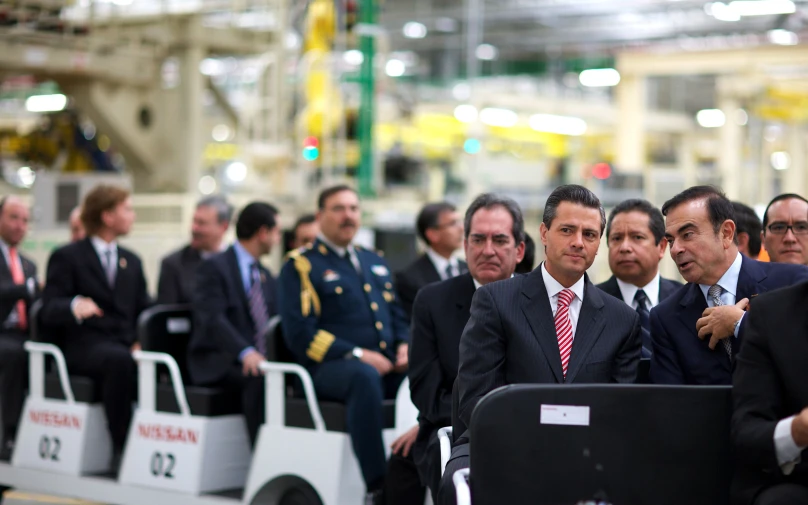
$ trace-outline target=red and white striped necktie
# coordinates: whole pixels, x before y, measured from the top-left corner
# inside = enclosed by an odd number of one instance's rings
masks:
[[[573,291],[568,289],[564,289],[559,293],[557,309],[555,314],[554,321],[558,342],[563,373],[565,378],[567,372],[573,341],[572,325],[569,314],[570,305],[575,295]]]

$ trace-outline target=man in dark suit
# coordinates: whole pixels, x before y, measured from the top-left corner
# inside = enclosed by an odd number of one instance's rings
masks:
[[[191,232],[192,236],[190,244],[168,255],[162,260],[158,285],[157,302],[163,304],[189,304],[192,300],[196,284],[196,269],[202,261],[222,251],[224,235],[227,231],[232,217],[233,209],[224,198],[217,196],[205,197],[198,202],[193,217]]]
[[[457,381],[459,396],[458,418],[466,426],[470,425],[472,412],[478,401],[489,392],[504,385],[522,383],[576,384],[585,383],[633,383],[637,379],[641,348],[639,315],[624,303],[603,293],[590,282],[585,272],[593,263],[605,226],[605,214],[598,198],[588,189],[575,185],[557,187],[547,200],[540,232],[546,258],[541,266],[528,275],[493,283],[478,289],[473,299],[469,319],[460,341],[460,360]],[[457,439],[441,485],[439,501],[444,504],[452,503],[454,492],[451,475],[458,469],[468,466],[468,433]],[[513,236],[494,237],[498,242],[513,241]]]
[[[23,406],[25,389],[28,382],[28,357],[23,345],[29,334],[28,322],[30,306],[40,293],[36,279],[37,268],[33,262],[17,251],[27,232],[29,216],[29,210],[18,197],[10,196],[0,201],[0,274],[0,345],[0,415],[2,415],[2,427],[0,453],[0,461],[8,461],[11,457],[18,423]]]
[[[416,220],[417,233],[427,246],[425,253],[396,275],[397,290],[408,317],[412,315],[412,305],[419,289],[428,284],[457,276],[467,270],[467,265],[453,256],[454,252],[463,245],[463,231],[461,217],[454,206],[445,202],[427,204],[422,208]]]
[[[710,186],[695,186],[677,195],[663,205],[662,212],[666,217],[666,237],[671,246],[670,253],[687,285],[662,302],[651,311],[651,333],[653,348],[650,371],[651,382],[662,384],[727,385],[732,383],[731,369],[733,359],[742,346],[741,324],[750,298],[758,294],[808,279],[808,267],[758,262],[743,256],[738,250],[733,206],[720,190]]]
[[[664,219],[660,211],[649,202],[641,199],[630,199],[620,203],[610,212],[606,230],[610,268],[613,274],[607,281],[596,286],[605,292],[623,301],[639,313],[642,330],[642,358],[651,357],[650,320],[650,310],[682,286],[679,282],[662,278],[659,274],[659,263],[664,256],[667,246],[667,241],[664,237],[665,229]]]
[[[805,308],[808,303],[808,282],[796,285],[761,295],[752,301],[744,333],[744,343],[738,356],[733,374],[733,389],[734,411],[732,422],[732,438],[735,451],[736,468],[732,488],[733,504],[738,505],[787,505],[808,503],[808,463],[805,459],[808,442],[808,370],[805,365],[808,360],[808,340],[805,335],[808,319]]]
[[[88,237],[55,250],[49,260],[40,318],[46,330],[51,327],[65,335],[63,350],[69,372],[91,377],[99,387],[113,445],[113,470],[119,465],[130,424],[135,391],[136,366],[130,351],[137,348],[136,329],[138,317],[150,304],[141,262],[136,254],[118,245],[118,239],[130,232],[135,216],[128,190],[101,184],[88,193],[82,206],[82,218]]]
[[[255,443],[259,429],[264,420],[264,381],[259,366],[266,354],[264,335],[269,319],[277,313],[276,305],[277,293],[275,282],[269,271],[260,264],[260,258],[270,253],[273,247],[280,244],[280,229],[275,206],[261,202],[252,202],[242,210],[236,224],[237,241],[227,250],[203,262],[197,270],[197,289],[193,300],[194,332],[189,347],[189,371],[194,383],[205,386],[223,387],[240,393],[251,443]]]
[[[522,211],[514,201],[491,194],[484,194],[477,197],[467,209],[464,222],[465,237],[464,246],[469,272],[445,281],[429,285],[421,289],[416,297],[413,309],[409,374],[412,399],[419,411],[419,431],[412,450],[422,481],[431,489],[435,503],[441,474],[440,461],[440,449],[437,432],[441,427],[451,426],[452,390],[457,373],[459,360],[458,351],[461,335],[469,317],[472,298],[477,287],[511,277],[524,252]],[[502,235],[511,236],[512,240],[500,241]]]
[[[762,240],[772,262],[808,265],[808,200],[797,194],[790,193],[776,196],[769,204],[764,213],[762,224]]]

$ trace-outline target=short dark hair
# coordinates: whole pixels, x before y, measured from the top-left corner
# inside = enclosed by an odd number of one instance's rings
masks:
[[[762,226],[761,221],[755,212],[752,208],[740,202],[733,201],[732,204],[735,216],[736,230],[736,235],[743,232],[749,236],[749,240],[748,245],[750,254],[755,257],[759,255],[762,243],[761,236]]]
[[[579,185],[563,185],[558,187],[551,193],[546,202],[543,217],[543,224],[549,229],[556,216],[558,206],[563,202],[568,202],[599,210],[601,217],[601,227],[600,232],[602,237],[605,228],[606,222],[605,212],[599,199],[591,190]]]
[[[641,212],[647,215],[649,219],[649,228],[654,237],[657,246],[665,236],[665,225],[664,218],[660,210],[644,199],[629,199],[619,203],[609,214],[606,230],[607,237],[609,236],[613,220],[618,214],[636,211]]]
[[[319,210],[324,210],[326,202],[330,197],[334,195],[345,191],[349,191],[357,194],[356,190],[350,186],[346,184],[341,184],[332,186],[322,190],[318,197],[317,204]]]
[[[196,207],[210,207],[216,210],[218,223],[231,222],[234,210],[233,206],[229,204],[225,198],[220,196],[208,196],[198,200]]]
[[[314,223],[316,220],[316,216],[313,214],[304,214],[297,219],[292,229],[292,233],[296,233],[298,228],[303,225],[308,224]]]
[[[529,273],[534,269],[535,261],[535,253],[536,247],[535,243],[529,234],[525,234],[524,240],[525,246],[524,255],[523,260],[516,264],[515,273]]]
[[[121,187],[105,184],[101,184],[96,186],[86,195],[82,204],[81,219],[88,236],[96,235],[104,226],[103,217],[103,212],[113,211],[117,206],[126,201],[130,196],[129,190]]]
[[[707,185],[689,187],[666,202],[661,209],[663,215],[667,216],[669,211],[685,203],[695,200],[705,199],[707,204],[708,216],[713,228],[715,234],[718,234],[722,224],[727,220],[732,220],[734,223],[734,210],[731,202],[719,188]],[[737,228],[734,238],[734,243],[738,245],[737,232]]]
[[[467,240],[470,233],[472,219],[475,213],[481,209],[489,209],[499,206],[505,208],[511,215],[513,222],[512,231],[512,235],[517,245],[524,241],[524,220],[521,209],[515,201],[507,197],[496,195],[492,193],[485,193],[476,197],[467,210],[464,219],[464,235]]]
[[[252,238],[263,226],[272,229],[276,227],[278,223],[276,218],[278,213],[277,208],[270,204],[265,202],[252,202],[243,208],[238,217],[236,225],[236,237],[240,240],[246,240]]]
[[[431,245],[426,236],[426,230],[435,228],[439,225],[440,215],[445,212],[450,211],[452,212],[456,210],[455,206],[447,202],[440,202],[436,203],[430,203],[424,206],[419,213],[416,219],[416,226],[418,235],[427,245]]]
[[[768,213],[771,206],[775,203],[779,201],[791,199],[796,199],[808,203],[808,200],[801,196],[797,194],[791,193],[777,195],[768,205],[765,210],[763,217],[762,224],[764,233],[768,224]]]

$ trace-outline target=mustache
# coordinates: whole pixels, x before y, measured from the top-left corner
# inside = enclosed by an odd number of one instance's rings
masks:
[[[340,228],[343,228],[356,227],[356,223],[350,220],[346,220],[341,223],[340,224]]]

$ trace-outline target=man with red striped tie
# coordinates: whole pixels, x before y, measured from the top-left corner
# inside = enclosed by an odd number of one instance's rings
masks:
[[[540,232],[546,259],[533,273],[481,286],[475,293],[470,310],[470,317],[460,341],[460,361],[457,385],[459,396],[458,418],[468,428],[476,403],[490,391],[509,384],[632,383],[637,379],[641,348],[640,322],[637,312],[623,302],[600,291],[591,283],[585,272],[594,262],[605,226],[605,213],[598,198],[586,188],[575,185],[557,187],[547,200]],[[454,492],[451,479],[454,471],[468,466],[468,431],[457,439],[444,475],[439,498],[440,503],[452,503]]]
[[[33,302],[39,295],[39,289],[36,280],[36,265],[17,251],[27,232],[29,216],[29,209],[18,197],[10,196],[0,201],[0,277],[0,414],[2,421],[2,428],[0,452],[0,461],[8,461],[11,457],[16,430],[23,404],[27,382],[28,358],[23,346],[29,335],[28,312]]]

